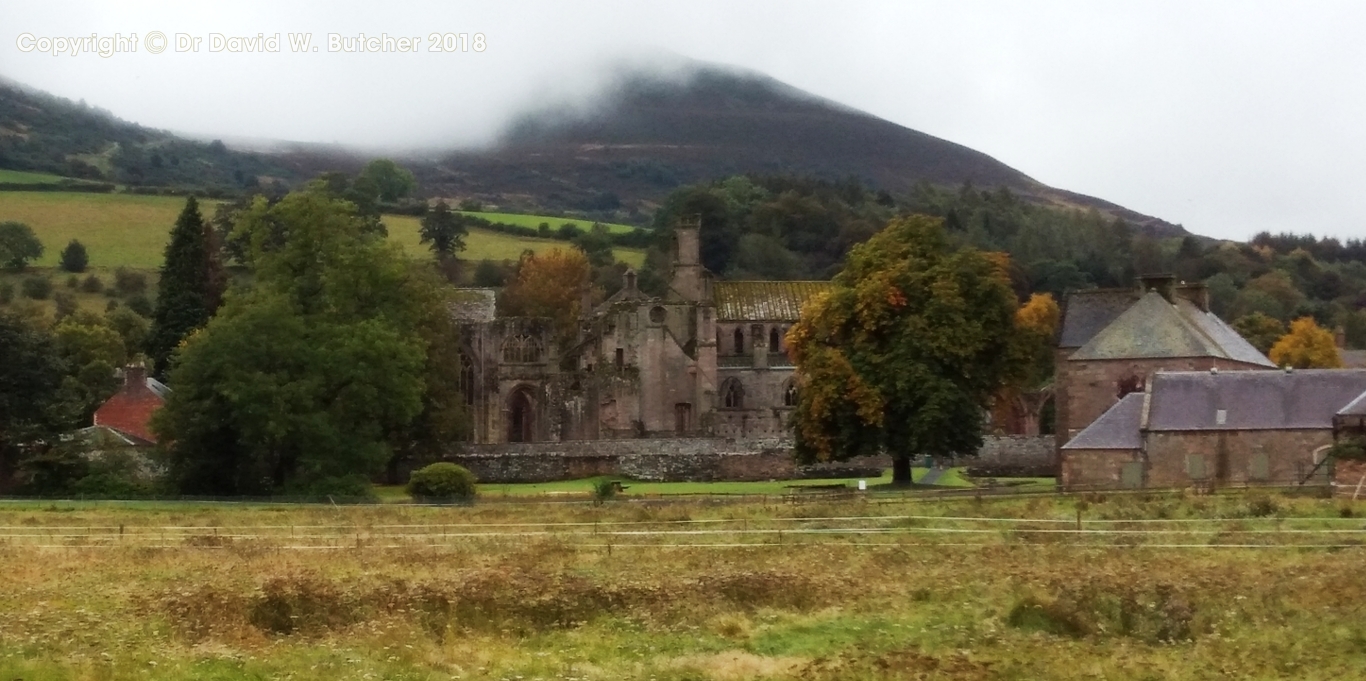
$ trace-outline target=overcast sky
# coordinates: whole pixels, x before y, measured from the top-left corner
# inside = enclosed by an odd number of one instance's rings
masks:
[[[193,3],[6,2],[0,6],[0,75],[108,110],[129,121],[201,136],[276,139],[393,147],[487,143],[509,116],[526,107],[590,93],[603,77],[605,63],[672,55],[748,68],[889,120],[983,151],[1047,184],[1106,199],[1213,236],[1245,240],[1259,230],[1295,230],[1349,237],[1366,237],[1366,3],[1162,2],[741,2],[573,2],[230,2],[212,10]],[[137,53],[63,56],[20,51],[19,38],[91,35],[138,34]],[[419,52],[396,54],[328,52],[328,33],[421,37]],[[230,37],[281,34],[280,53],[210,52],[212,33]],[[432,53],[428,35],[483,33],[484,52]],[[316,52],[291,53],[288,33],[310,33]],[[151,55],[143,38],[153,30],[168,36],[167,50]],[[174,50],[176,32],[200,39],[199,52]]]

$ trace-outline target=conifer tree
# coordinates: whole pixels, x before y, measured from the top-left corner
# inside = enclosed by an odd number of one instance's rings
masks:
[[[194,198],[190,196],[173,229],[160,272],[157,298],[147,342],[147,351],[158,375],[165,375],[172,353],[185,336],[206,324],[215,312],[220,295],[216,264],[217,254],[213,251],[206,226]]]

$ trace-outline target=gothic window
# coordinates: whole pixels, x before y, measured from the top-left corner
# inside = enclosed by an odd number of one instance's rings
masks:
[[[722,403],[725,408],[740,409],[744,407],[744,393],[743,388],[738,380],[733,378],[727,380],[722,387]]]
[[[797,405],[798,399],[797,387],[794,381],[790,380],[784,385],[783,402],[784,406],[793,407]]]
[[[475,369],[473,361],[468,355],[460,353],[460,365],[459,388],[467,405],[471,405],[475,403],[476,390]]]
[[[542,349],[540,343],[534,338],[524,333],[508,338],[503,345],[503,361],[509,363],[536,363],[541,361]]]
[[[779,341],[780,341],[778,329],[776,327],[772,327],[769,332],[769,352],[774,353],[779,352]]]
[[[740,328],[736,328],[733,335],[734,339],[735,355],[744,355],[744,333]]]

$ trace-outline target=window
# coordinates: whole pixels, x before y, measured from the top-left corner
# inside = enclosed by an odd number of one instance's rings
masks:
[[[796,388],[795,382],[789,379],[784,388],[783,401],[784,406],[793,407],[797,405],[798,399],[797,386]]]
[[[520,334],[509,338],[503,344],[503,361],[509,363],[535,363],[541,361],[542,350],[539,342],[528,335]]]
[[[615,351],[615,365],[617,369],[622,369],[624,366],[624,349],[618,347]]]
[[[732,378],[727,380],[723,385],[722,390],[722,403],[725,408],[738,409],[743,408],[744,404],[744,393],[743,388],[738,380]]]
[[[734,339],[735,355],[744,355],[744,335],[741,329],[737,328],[734,332],[733,337]]]
[[[470,405],[475,403],[476,384],[475,377],[475,368],[472,359],[467,355],[461,352],[460,362],[459,388],[464,398],[465,404]]]
[[[769,330],[769,352],[774,353],[779,352],[780,340],[778,329],[774,327]]]

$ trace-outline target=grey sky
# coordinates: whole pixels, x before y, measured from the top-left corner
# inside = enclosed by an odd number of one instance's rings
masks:
[[[906,126],[981,150],[1047,184],[1104,198],[1212,236],[1243,239],[1262,229],[1366,237],[1366,130],[1366,39],[1366,3],[830,2],[444,2],[223,3],[216,8],[187,3],[81,4],[7,1],[0,8],[0,75],[105,109],[137,123],[205,136],[246,137],[383,146],[486,143],[509,115],[528,106],[591,93],[609,61],[670,54],[745,67]],[[201,36],[201,52],[62,56],[19,52],[17,37],[153,32]],[[318,53],[292,54],[284,34],[280,54],[209,53],[208,34],[242,35],[311,33]],[[327,52],[327,33],[423,37],[417,54],[344,54]],[[482,53],[431,54],[426,36],[432,33],[484,33],[489,47]]]

